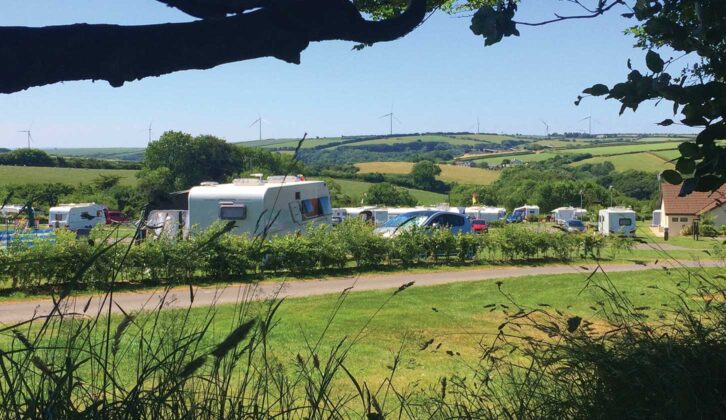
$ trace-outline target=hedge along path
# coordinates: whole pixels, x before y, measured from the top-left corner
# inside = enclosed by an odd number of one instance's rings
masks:
[[[460,282],[470,282],[531,276],[580,273],[586,276],[597,268],[596,264],[580,265],[556,265],[536,267],[507,267],[428,273],[412,273],[326,278],[280,282],[236,283],[221,287],[198,287],[191,294],[189,286],[138,292],[115,292],[110,310],[114,313],[153,310],[162,304],[165,309],[176,309],[238,303],[243,298],[249,300],[262,300],[274,298],[290,298],[342,293],[347,290],[354,292],[389,289],[394,289],[411,282],[417,287],[439,285]],[[27,321],[33,318],[47,316],[54,307],[54,302],[48,298],[21,302],[8,302],[0,304],[0,323],[15,323]],[[62,315],[92,316],[109,311],[109,305],[103,294],[79,296],[67,299],[59,309]],[[601,265],[606,272],[621,272],[686,267],[709,267],[720,266],[717,261],[682,261],[676,264],[670,261],[664,261],[659,264],[617,264]]]

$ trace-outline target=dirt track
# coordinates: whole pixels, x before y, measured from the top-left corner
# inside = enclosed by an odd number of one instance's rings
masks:
[[[330,294],[338,294],[351,287],[353,292],[397,288],[403,284],[414,281],[416,287],[461,282],[501,279],[526,276],[579,273],[585,275],[595,269],[594,265],[551,265],[536,267],[502,267],[412,274],[412,273],[368,275],[356,277],[340,277],[283,282],[263,282],[255,284],[231,284],[225,287],[200,287],[195,289],[194,308],[214,304],[235,303],[244,298],[257,300],[274,297],[299,297]],[[125,312],[157,308],[162,301],[167,308],[184,308],[190,306],[190,292],[188,286],[171,289],[164,298],[161,290],[147,290],[136,292],[122,292],[114,294],[113,312],[119,312],[118,304]],[[54,308],[52,300],[30,299],[26,301],[0,303],[0,323],[14,323],[28,320],[35,316],[45,316]],[[90,304],[85,314],[93,316],[101,310],[108,311],[108,302],[102,294],[68,299],[61,309],[63,314],[81,313],[90,298]],[[616,264],[604,266],[607,272],[638,271],[652,269],[662,269],[663,265]],[[688,266],[715,266],[716,262],[683,262]]]

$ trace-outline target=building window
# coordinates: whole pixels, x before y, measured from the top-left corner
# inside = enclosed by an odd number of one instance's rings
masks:
[[[678,222],[678,217],[672,217],[671,220],[673,222]]]
[[[680,220],[680,222],[688,222],[688,218],[686,217],[681,217]]]

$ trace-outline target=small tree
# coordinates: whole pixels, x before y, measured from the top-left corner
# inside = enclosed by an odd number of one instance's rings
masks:
[[[398,206],[414,206],[418,203],[415,197],[412,196],[409,191],[402,188],[398,188],[389,183],[383,182],[370,187],[364,199],[365,204],[375,205]]]
[[[434,188],[436,183],[436,176],[441,173],[441,168],[433,162],[428,160],[422,160],[413,165],[410,175],[414,184],[420,189],[429,190]]]

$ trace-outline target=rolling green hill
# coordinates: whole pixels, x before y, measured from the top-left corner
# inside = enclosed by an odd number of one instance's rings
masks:
[[[366,182],[343,179],[335,179],[334,182],[340,185],[343,193],[353,198],[355,202],[360,202],[363,195],[374,184]],[[419,202],[422,205],[427,205],[438,204],[447,201],[447,195],[420,190],[404,188],[410,192]]]
[[[128,148],[120,147],[118,148],[62,148],[42,149],[47,153],[51,155],[66,157],[81,157],[102,159],[115,160],[119,160],[142,161],[145,148]]]

